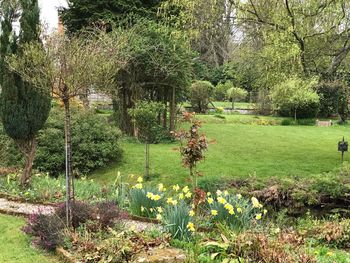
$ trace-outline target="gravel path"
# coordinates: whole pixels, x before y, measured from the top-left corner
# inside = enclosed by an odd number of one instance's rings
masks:
[[[35,213],[39,211],[44,214],[49,214],[53,212],[54,210],[54,206],[36,204],[22,203],[20,202],[10,201],[6,199],[2,198],[0,198],[0,211],[7,212],[5,213],[10,213],[22,215],[29,215]]]

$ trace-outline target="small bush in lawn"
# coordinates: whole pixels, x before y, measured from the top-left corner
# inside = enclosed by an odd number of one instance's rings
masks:
[[[50,215],[46,215],[39,212],[30,216],[28,220],[27,225],[22,229],[25,233],[34,237],[33,244],[43,249],[48,250],[54,250],[55,248],[63,243],[63,231],[65,227],[64,221],[59,217],[55,214]]]
[[[281,123],[282,126],[289,126],[293,124],[292,120],[290,119],[283,119]]]
[[[142,183],[143,179],[139,176],[138,183],[133,186],[129,193],[130,198],[129,202],[129,207],[132,214],[139,216],[143,216],[148,217],[155,218],[157,214],[157,207],[161,207],[164,202],[164,195],[163,191],[153,187],[146,187],[144,188]]]
[[[185,201],[180,201],[178,202],[169,202],[169,205],[166,206],[163,216],[163,220],[166,229],[172,236],[175,239],[183,240],[184,239],[189,240],[192,235],[192,233],[196,231],[196,228],[192,220],[193,213],[191,217],[191,211],[192,211],[188,205]]]
[[[89,220],[93,220],[94,218],[94,210],[92,206],[90,204],[78,201],[74,201],[71,203],[72,215],[72,225],[75,229]],[[61,203],[57,208],[55,212],[56,215],[64,221],[66,218],[66,203]]]
[[[239,231],[247,228],[251,226],[251,222],[254,220],[258,221],[261,220],[267,211],[262,209],[263,207],[256,198],[252,197],[251,201],[245,198],[240,195],[234,195],[230,194],[226,191],[222,192],[218,189],[216,198],[212,197],[210,193],[207,198],[207,202],[209,206],[212,222],[214,223],[218,222],[226,224],[235,230]]]

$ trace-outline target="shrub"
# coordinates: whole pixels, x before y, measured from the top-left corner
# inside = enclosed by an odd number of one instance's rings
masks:
[[[289,126],[293,124],[293,121],[290,119],[283,119],[281,123],[282,126]]]
[[[28,220],[27,225],[22,229],[25,233],[34,237],[33,244],[43,249],[52,251],[58,246],[63,244],[63,230],[65,227],[64,221],[59,217],[56,214],[48,215],[43,214],[39,212],[30,216]]]
[[[224,101],[226,99],[227,91],[231,88],[233,87],[233,83],[230,81],[226,81],[228,82],[222,83],[223,82],[218,83],[214,89],[214,93],[213,98],[214,96],[215,101]]]
[[[349,94],[349,88],[343,83],[339,81],[322,81],[317,87],[317,92],[320,97],[320,115],[324,117],[329,117],[335,114],[339,114],[342,120],[345,121],[347,116],[349,112],[348,100]]]
[[[232,109],[234,109],[234,103],[237,101],[245,99],[248,93],[246,90],[236,87],[231,87],[231,88],[227,90],[227,96],[232,103]]]
[[[19,151],[14,142],[11,138],[7,136],[3,130],[3,127],[0,121],[0,167],[19,166],[23,162],[21,153]]]
[[[212,95],[214,88],[214,87],[210,82],[206,81],[196,81],[191,85],[189,98],[191,105],[194,109],[196,112],[203,113],[207,110],[209,102],[210,102],[210,98]]]
[[[89,220],[95,219],[93,215],[94,213],[93,207],[89,204],[84,202],[76,201],[72,201],[71,206],[72,225],[75,230],[77,228]],[[61,203],[57,208],[55,212],[55,213],[61,220],[65,221],[66,219],[66,203]]]
[[[121,150],[118,141],[121,135],[120,131],[115,127],[111,126],[103,116],[99,116],[91,112],[81,111],[73,111],[72,124],[73,166],[74,171],[78,174],[86,174],[113,161],[120,159],[121,155]],[[38,139],[38,149],[34,165],[41,171],[48,172],[52,175],[56,176],[64,172],[65,166],[64,133],[63,112],[58,108],[52,110],[45,129],[40,132]]]
[[[114,225],[115,221],[116,218],[125,217],[126,217],[125,213],[121,212],[117,205],[112,202],[100,202],[102,203],[97,203],[95,206],[96,219],[98,220],[99,224],[102,229],[106,229]]]

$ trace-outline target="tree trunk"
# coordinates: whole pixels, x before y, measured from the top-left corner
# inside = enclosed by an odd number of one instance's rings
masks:
[[[149,144],[147,141],[145,144],[145,178],[148,179],[149,179],[150,174],[149,171],[150,167],[149,166]]]
[[[72,184],[73,180],[72,175],[72,150],[71,143],[72,145],[71,138],[71,122],[70,103],[68,95],[67,94],[63,100],[65,112],[65,151],[66,169],[65,174],[66,172],[66,222],[68,227],[70,227],[72,222],[71,221],[72,219],[71,202],[74,197],[72,190]]]
[[[167,104],[168,104],[167,101],[168,103],[167,96],[168,98],[167,94],[168,95],[166,91],[167,90],[164,90],[164,94],[163,101],[164,106],[163,117],[162,116],[163,120],[163,128],[166,129],[167,127],[167,107],[168,109]]]
[[[35,157],[36,143],[35,137],[33,137],[33,138],[27,141],[19,143],[19,147],[22,153],[24,154],[25,158],[25,165],[22,176],[20,180],[20,184],[22,187],[26,187],[29,185],[31,177],[32,169],[33,162]]]
[[[175,87],[172,87],[172,93],[170,107],[170,118],[169,129],[170,131],[174,131],[175,129],[176,110],[176,98]]]

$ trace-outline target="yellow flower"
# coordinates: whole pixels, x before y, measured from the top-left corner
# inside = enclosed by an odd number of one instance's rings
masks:
[[[151,200],[157,201],[161,199],[161,196],[157,194],[158,195],[153,195],[153,199]]]
[[[227,190],[224,191],[224,196],[228,196],[229,194]]]
[[[260,204],[257,198],[253,197],[252,196],[251,200],[254,208],[260,208],[261,205]]]
[[[227,212],[232,215],[236,213],[233,211],[235,210],[231,209]]]
[[[264,216],[265,215],[266,215],[268,211],[265,209],[263,211]]]
[[[135,188],[140,189],[142,189],[143,186],[142,183],[139,183],[135,185]]]
[[[222,191],[218,190],[216,192],[217,196],[221,196],[222,195]]]
[[[168,204],[172,204],[173,203],[173,199],[171,198],[167,198],[167,202]]]
[[[214,200],[213,198],[208,198],[208,200],[207,200],[209,204],[211,204],[215,201]]]
[[[146,197],[150,199],[153,199],[153,195],[154,197],[153,193],[149,192],[147,192]]]
[[[185,193],[189,192],[189,188],[190,187],[186,186],[181,190]]]
[[[157,214],[156,217],[157,220],[162,220],[162,215],[161,214]]]
[[[173,186],[173,190],[177,191],[175,192],[179,191],[180,188],[178,184]]]
[[[241,199],[242,197],[242,195],[240,194],[238,194],[236,195],[238,199]]]
[[[179,199],[182,200],[184,199],[184,194],[182,193],[179,194]]]
[[[192,210],[189,211],[189,216],[193,217],[195,214],[196,213]]]
[[[187,192],[185,195],[186,198],[191,198],[192,194],[191,192]]]
[[[141,208],[141,212],[144,212],[145,209],[142,205]]]
[[[164,186],[161,182],[159,185],[158,183],[158,190],[162,192],[163,190],[164,192]]]
[[[137,181],[138,183],[142,183],[143,182],[143,178],[142,177],[138,177]]]
[[[173,200],[172,204],[174,205],[174,206],[178,204],[178,201],[177,200]]]
[[[227,203],[226,203],[224,207],[225,209],[229,210],[233,210],[233,206],[231,204]]]
[[[211,210],[211,215],[215,216],[219,213],[218,212],[217,210]]]
[[[195,205],[193,204],[191,204],[192,209],[196,208],[195,207]]]
[[[150,212],[152,212],[153,214],[154,210],[153,208],[152,208],[150,208]]]
[[[333,256],[333,252],[329,251],[329,253],[328,251],[326,255],[330,257]]]
[[[256,214],[256,218],[255,216],[256,220],[260,220],[262,218],[262,214],[260,214],[262,213]]]
[[[217,198],[218,202],[222,204],[225,204],[226,202],[226,200],[220,196],[220,197]]]
[[[163,208],[161,207],[157,207],[158,214],[159,213],[163,213]]]
[[[193,223],[191,222],[190,221],[187,225],[187,229],[192,232],[195,232],[195,228]]]
[[[237,212],[240,213],[242,212],[242,209],[239,207],[237,207]]]
[[[211,193],[209,192],[208,191],[206,195],[208,196],[211,196]]]

